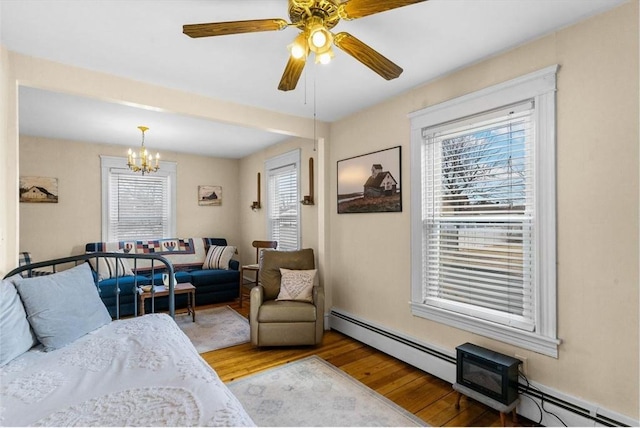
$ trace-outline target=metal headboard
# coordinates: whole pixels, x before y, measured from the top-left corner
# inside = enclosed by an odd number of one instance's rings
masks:
[[[109,252],[95,252],[93,253],[78,255],[27,264],[12,270],[5,275],[6,278],[25,272],[30,276],[36,271],[39,276],[43,274],[42,268],[47,268],[52,269],[47,273],[52,274],[58,272],[58,266],[63,265],[68,265],[72,263],[76,266],[86,262],[92,259],[96,259],[96,275],[94,275],[94,282],[99,293],[98,280],[100,263],[98,263],[98,258],[134,259],[132,270],[136,273],[138,260],[142,259],[151,260],[151,268],[145,267],[145,271],[149,271],[153,279],[156,270],[169,273],[169,313],[172,318],[175,318],[175,296],[174,292],[175,282],[174,269],[172,263],[164,257],[156,254],[132,254]],[[119,282],[121,277],[119,274],[119,263],[116,263],[116,275],[115,279],[116,299],[116,319],[120,319],[120,291]],[[138,310],[137,305],[138,299],[134,297],[134,315],[137,316]],[[134,285],[135,289],[139,289],[138,279],[136,274]],[[154,288],[152,286],[152,312],[154,299],[153,292]],[[160,265],[165,265],[156,268],[156,262]]]

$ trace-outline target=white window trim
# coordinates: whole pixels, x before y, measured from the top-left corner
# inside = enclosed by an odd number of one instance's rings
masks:
[[[412,292],[411,306],[413,314],[540,353],[557,358],[560,341],[557,337],[556,258],[556,162],[555,158],[556,134],[556,77],[559,66],[553,65],[533,73],[457,98],[409,114],[411,125],[411,274]],[[536,208],[535,254],[538,261],[535,274],[538,281],[535,288],[536,310],[535,318],[536,332],[528,332],[429,306],[422,303],[422,205],[421,162],[422,129],[519,102],[533,98],[535,105],[534,121],[537,140],[534,154],[536,173],[534,187]]]
[[[266,178],[266,186],[268,186],[269,181],[268,174],[270,170],[279,168],[288,165],[294,164],[297,172],[296,179],[297,196],[295,200],[300,200],[301,196],[300,197],[301,161],[301,149],[295,149],[293,150],[266,160],[264,164],[265,169],[264,174]],[[297,249],[301,248],[301,243],[302,239],[301,234],[301,230],[302,214],[300,208],[297,211]],[[272,240],[272,231],[270,227],[269,214],[272,202],[267,198],[267,210],[265,218],[268,239]],[[269,199],[269,189],[267,187],[265,193]]]
[[[101,161],[101,184],[102,198],[101,238],[103,242],[107,242],[109,234],[109,187],[109,171],[112,169],[118,169],[133,176],[141,173],[135,173],[127,168],[127,159],[123,157],[100,155]],[[170,236],[157,238],[171,238],[176,236],[176,223],[177,219],[176,215],[177,193],[177,162],[160,161],[159,170],[153,174],[168,177],[169,195],[170,204],[169,211],[170,220],[169,229]]]

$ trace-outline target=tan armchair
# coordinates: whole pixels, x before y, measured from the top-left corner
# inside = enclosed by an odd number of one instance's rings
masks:
[[[252,288],[250,298],[250,321],[251,343],[255,346],[315,345],[321,343],[324,331],[324,289],[316,284],[313,288],[313,302],[282,300],[276,300],[280,290],[281,275],[280,268],[295,270],[306,270],[315,269],[314,254],[312,248],[295,251],[263,251],[259,273],[260,285]]]

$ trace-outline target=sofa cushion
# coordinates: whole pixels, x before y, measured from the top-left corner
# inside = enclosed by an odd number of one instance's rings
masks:
[[[16,278],[15,284],[22,300],[30,323],[38,339],[44,346],[45,351],[51,351],[65,346],[80,337],[110,322],[111,318],[105,306],[98,295],[88,263],[84,263],[70,269],[50,275],[34,278]]]
[[[102,290],[115,289],[117,283],[120,287],[120,291],[133,289],[133,286],[137,280],[138,285],[146,285],[151,284],[151,279],[143,275],[136,275],[132,276],[122,276],[118,278],[114,278],[104,279],[98,283],[102,294]],[[157,283],[162,284],[162,275]]]
[[[208,269],[190,271],[191,278],[191,282],[194,286],[214,284],[220,284],[230,282],[237,282],[239,277],[239,271],[233,270]]]
[[[258,322],[263,323],[284,322],[288,323],[297,322],[316,322],[316,307],[311,303],[296,301],[282,301],[270,300],[263,302],[259,309],[258,316]]]
[[[32,347],[37,344],[37,340],[28,321],[24,307],[11,278],[0,281],[0,366],[3,366]]]
[[[262,263],[259,273],[261,283],[264,288],[264,296],[265,300],[272,300],[278,297],[280,289],[281,275],[280,268],[296,270],[308,270],[315,269],[315,265],[313,249],[304,249],[295,251],[264,251]]]
[[[204,269],[220,269],[229,270],[229,263],[236,251],[236,246],[223,246],[211,245],[209,249],[202,267]]]

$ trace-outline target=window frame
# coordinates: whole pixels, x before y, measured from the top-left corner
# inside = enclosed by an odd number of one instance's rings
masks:
[[[559,341],[557,336],[556,207],[556,87],[558,64],[421,110],[410,114],[411,130],[411,299],[410,305],[413,315],[418,316],[557,358]],[[423,129],[484,113],[529,99],[533,100],[535,107],[533,117],[536,139],[533,156],[535,176],[533,186],[535,197],[534,250],[536,262],[534,268],[536,280],[534,292],[535,305],[534,312],[535,330],[531,332],[424,304],[422,262],[423,258],[422,219],[422,186],[421,153],[423,142]]]
[[[266,225],[267,235],[269,240],[274,240],[271,218],[271,210],[273,202],[270,197],[270,171],[275,170],[289,166],[293,166],[296,172],[296,202],[300,200],[301,196],[300,182],[301,178],[301,149],[295,149],[285,153],[266,160],[264,164],[266,181],[265,185],[267,198],[266,203]],[[297,209],[296,222],[296,249],[300,249],[302,240],[301,233],[301,212],[300,205],[296,204]],[[280,242],[278,242],[278,249],[282,248]]]
[[[141,173],[135,173],[126,167],[127,161],[126,157],[106,156],[101,154],[101,179],[102,199],[101,213],[102,217],[101,228],[101,237],[103,242],[108,242],[110,234],[110,223],[109,219],[110,207],[110,173],[112,169],[117,169],[119,174],[136,175],[140,175]],[[177,187],[177,162],[160,161],[160,167],[158,171],[151,174],[168,177],[167,185],[169,221],[168,230],[169,236],[159,236],[158,239],[174,238],[176,234],[176,225],[177,219],[176,215]]]

